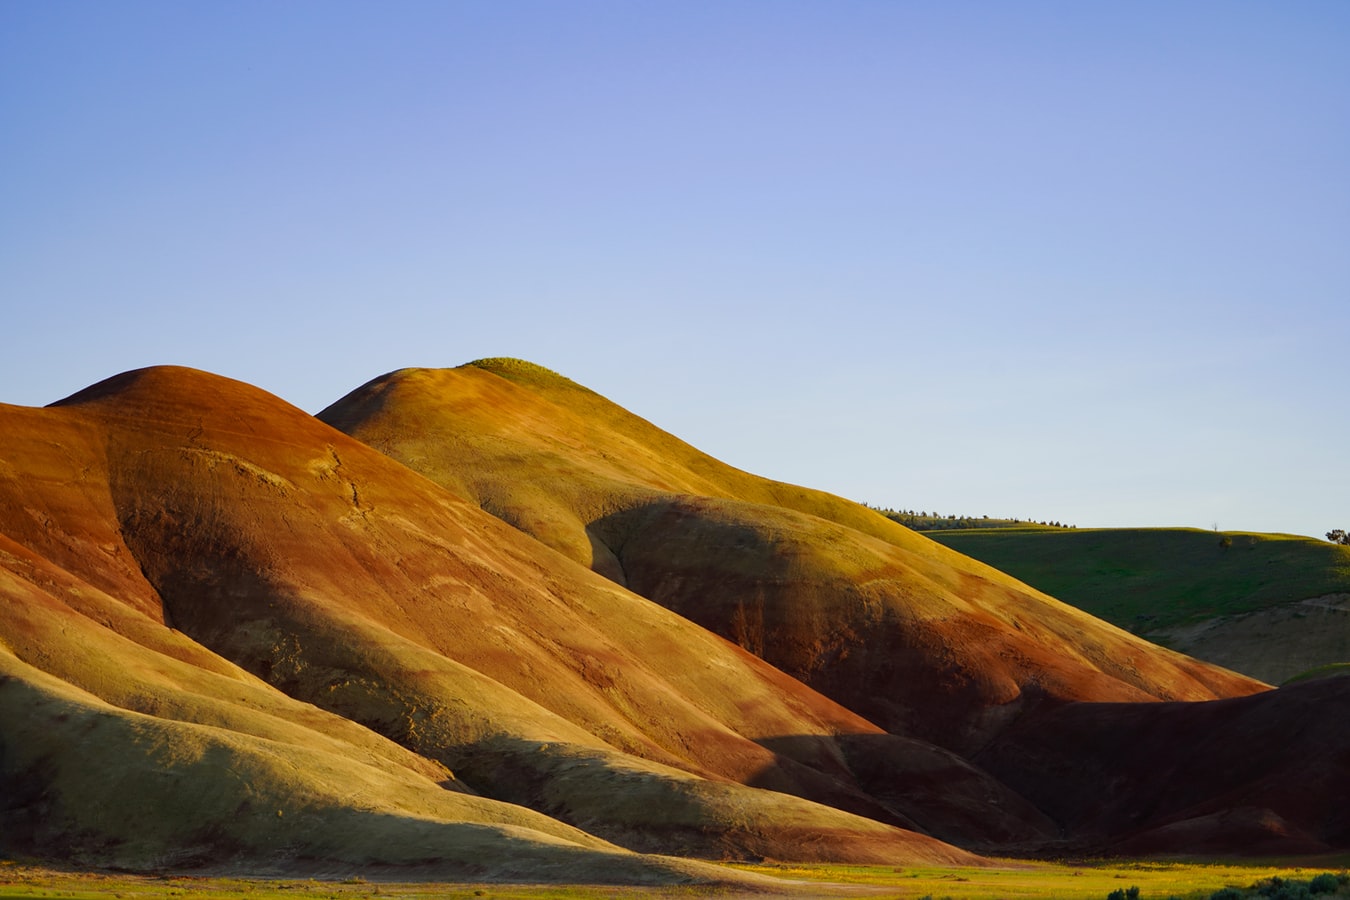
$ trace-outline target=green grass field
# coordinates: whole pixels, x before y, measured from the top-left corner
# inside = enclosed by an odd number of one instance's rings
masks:
[[[1005,868],[959,868],[817,865],[735,865],[730,868],[784,879],[783,887],[752,894],[744,888],[645,888],[592,886],[452,885],[429,883],[391,883],[354,879],[339,881],[136,876],[72,872],[9,864],[0,866],[0,898],[63,898],[69,900],[184,898],[222,898],[226,900],[372,900],[386,897],[401,900],[492,900],[619,900],[660,900],[705,897],[865,897],[982,900],[1053,897],[1059,900],[1104,900],[1114,892],[1138,887],[1140,900],[1175,897],[1184,900],[1201,900],[1228,886],[1245,890],[1272,877],[1306,882],[1321,872],[1335,872],[1338,866],[1324,869],[1194,863],[1146,862],[1060,864],[1009,862]],[[1338,891],[1320,897],[1350,896],[1350,885],[1341,884]]]
[[[1350,592],[1350,548],[1315,539],[1288,535],[1206,531],[1197,529],[1064,529],[1031,527],[925,532],[930,538],[999,569],[1040,590],[1121,627],[1133,630],[1154,630],[1223,615],[1234,615],[1323,595]]]

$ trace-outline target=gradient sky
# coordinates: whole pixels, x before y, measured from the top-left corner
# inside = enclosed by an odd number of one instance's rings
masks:
[[[520,356],[562,372],[735,466],[878,505],[1102,526],[1159,525],[1321,534],[1350,524],[1350,404],[1345,386],[1350,300],[1350,2],[1325,2],[737,2],[80,2],[12,0],[0,4],[0,402],[41,406],[124,369],[173,362],[249,381],[313,413],[374,376],[405,366],[454,366],[482,356]]]

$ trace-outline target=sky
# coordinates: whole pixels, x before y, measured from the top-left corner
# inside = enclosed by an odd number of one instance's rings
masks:
[[[0,4],[0,403],[41,406],[129,368],[181,364],[250,382],[314,413],[375,376],[406,366],[455,366],[484,356],[518,356],[563,373],[736,467],[883,507],[1064,522],[1082,527],[1177,526],[1317,535],[1350,525],[1350,413],[1345,378],[1350,314],[1350,2],[1143,0],[1131,3],[803,0],[463,2],[124,2],[9,0]]]

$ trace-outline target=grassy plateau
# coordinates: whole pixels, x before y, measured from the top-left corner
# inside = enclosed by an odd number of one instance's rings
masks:
[[[1124,628],[1146,623],[1152,628],[1179,625],[1209,617],[1254,612],[1272,605],[1350,590],[1350,549],[1310,537],[1174,528],[1142,529],[1062,529],[1033,527],[930,532],[931,538],[996,567],[1041,590]]]

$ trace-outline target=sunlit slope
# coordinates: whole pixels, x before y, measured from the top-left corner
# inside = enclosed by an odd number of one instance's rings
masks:
[[[0,827],[4,849],[74,862],[141,868],[235,865],[253,872],[292,870],[298,860],[341,870],[376,865],[420,868],[443,877],[585,878],[602,870],[616,881],[659,881],[716,876],[673,861],[638,857],[532,810],[473,795],[445,769],[352,722],[285,695],[5,537],[0,537],[0,782]]]
[[[1254,681],[1153,646],[924,538],[857,504],[830,495],[762,479],[720,463],[592,392],[546,370],[517,361],[487,360],[454,369],[406,369],[374,380],[321,412],[319,417],[426,475],[556,549],[730,639],[889,729],[961,748],[975,746],[1029,703],[1041,700],[1103,700],[1206,699],[1261,690]]]
[[[619,852],[579,828],[630,849],[712,856],[869,860],[970,858],[954,848],[903,829],[904,814],[871,798],[851,775],[835,735],[878,734],[878,728],[727,642],[576,565],[404,467],[258,389],[191,370],[159,367],[117,376],[44,411],[0,406],[0,510],[7,577],[0,640],[12,655],[15,718],[3,720],[7,797],[37,782],[43,798],[62,796],[68,828],[29,828],[32,842],[51,851],[64,839],[118,856],[119,837],[64,784],[62,773],[100,765],[96,751],[71,740],[35,745],[28,737],[54,704],[76,703],[126,754],[106,760],[108,773],[184,780],[227,804],[255,789],[285,813],[287,798],[315,815],[315,828],[402,817],[474,825],[481,841],[424,857],[453,867],[471,856],[488,875],[531,868],[576,880],[579,869],[549,861],[559,841],[577,865]],[[319,857],[406,863],[419,824],[385,833],[351,825],[353,845],[315,845]],[[206,825],[224,807],[206,804],[188,816],[203,855],[226,853],[243,839]],[[246,854],[312,855],[304,840],[279,847],[268,830],[239,845]],[[167,745],[194,740],[210,764],[178,769]],[[161,793],[144,792],[138,776],[118,781],[152,816]],[[47,816],[33,801],[10,801],[7,817]],[[668,863],[632,862],[611,870],[622,880]],[[313,755],[330,752],[347,766],[314,764]],[[529,810],[455,793],[457,787]],[[868,819],[802,797],[865,813]],[[786,735],[791,747],[766,746]]]
[[[1206,531],[1195,529],[1156,529],[992,530],[933,532],[934,539],[1006,571],[1090,613],[1182,651],[1276,683],[1321,665],[1350,661],[1350,548],[1311,538],[1288,535]]]
[[[675,874],[672,862],[641,858],[528,809],[448,790],[403,768],[369,764],[355,748],[303,734],[293,741],[262,739],[243,731],[132,712],[107,703],[0,651],[0,715],[4,721],[4,754],[0,775],[7,789],[3,812],[5,849],[77,862],[152,869],[234,863],[283,870],[297,858],[352,868],[374,865],[431,865],[446,876],[538,877],[551,869],[578,878],[612,865],[619,880],[660,879],[663,871]]]

